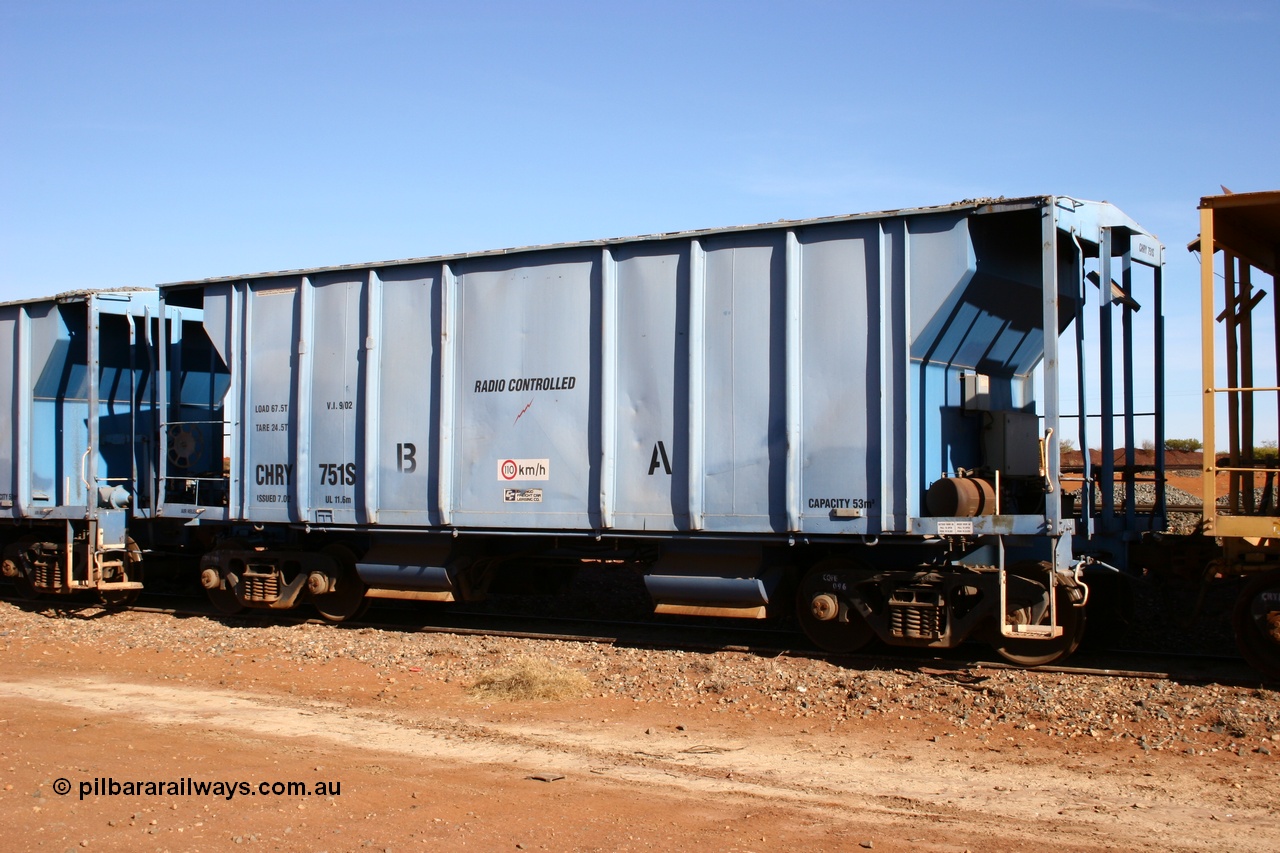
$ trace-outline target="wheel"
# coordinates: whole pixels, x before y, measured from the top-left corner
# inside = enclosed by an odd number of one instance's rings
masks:
[[[1077,599],[1079,590],[1070,576],[1060,573],[1056,587],[1058,622],[1064,632],[1058,638],[1043,640],[1005,637],[997,633],[993,645],[996,652],[1010,662],[1022,666],[1041,666],[1056,663],[1068,657],[1078,648],[1083,637],[1086,619],[1085,609]],[[1049,564],[1033,563],[1010,567],[1007,572],[1012,576],[1008,594],[1006,624],[1047,625],[1051,621],[1046,592]]]
[[[806,636],[822,650],[839,654],[852,653],[862,648],[875,637],[875,632],[860,613],[849,602],[847,592],[851,589],[860,573],[853,561],[837,558],[829,558],[814,565],[805,575],[799,586],[796,598],[797,617]]]
[[[234,589],[220,586],[212,589],[206,588],[205,592],[210,602],[219,613],[229,616],[234,616],[245,610],[244,606],[239,600]],[[217,550],[248,550],[249,546],[241,540],[225,540],[218,545]],[[219,572],[217,568],[210,567],[204,570]]]
[[[37,599],[40,594],[37,590],[27,574],[21,560],[14,560],[16,574],[10,578],[16,596],[20,599],[28,601]]]
[[[224,615],[233,616],[243,612],[245,608],[236,597],[234,590],[219,588],[205,591],[210,602],[218,612]]]
[[[1245,660],[1270,679],[1280,679],[1280,571],[1271,571],[1258,575],[1250,580],[1239,596],[1233,609],[1233,626],[1238,647]]]
[[[119,577],[104,578],[104,580],[142,582],[143,575],[141,550],[132,538],[127,538],[124,551],[109,552],[109,557],[121,559],[122,565]],[[135,603],[140,595],[142,589],[112,590],[99,589],[98,592],[99,598],[104,607],[113,608],[127,607]]]
[[[356,619],[364,613],[369,603],[365,596],[368,586],[361,581],[356,570],[354,554],[346,547],[341,545],[328,545],[321,552],[333,558],[338,565],[338,572],[334,585],[334,591],[313,597],[313,603],[321,618],[328,622],[339,623]]]
[[[18,598],[29,601],[39,598],[41,594],[37,589],[31,575],[32,571],[31,561],[28,555],[29,550],[38,543],[38,539],[28,537],[8,549],[4,562],[12,564],[13,574],[10,579]]]

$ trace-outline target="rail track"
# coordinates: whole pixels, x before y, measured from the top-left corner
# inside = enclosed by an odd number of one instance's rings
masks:
[[[1248,687],[1262,684],[1264,679],[1239,656],[1192,653],[1174,653],[1118,648],[1080,650],[1065,664],[1023,668],[1001,660],[980,643],[970,643],[953,650],[897,650],[890,647],[854,654],[834,654],[816,648],[796,629],[773,626],[728,625],[718,620],[677,621],[672,619],[626,620],[570,617],[444,607],[427,612],[420,606],[404,606],[397,602],[378,603],[369,609],[368,617],[336,625],[296,611],[246,611],[232,616],[219,612],[203,596],[149,592],[127,609],[137,613],[203,618],[234,625],[314,624],[338,631],[368,629],[409,633],[434,633],[498,637],[712,653],[736,652],[765,658],[798,657],[821,660],[857,669],[939,669],[958,672],[971,669],[1019,670],[1087,676],[1163,680]],[[0,600],[25,608],[73,613],[104,610],[96,599],[62,598],[28,599],[3,591]]]

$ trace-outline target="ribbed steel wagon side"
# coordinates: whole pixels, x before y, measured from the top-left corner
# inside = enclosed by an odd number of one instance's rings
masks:
[[[1074,321],[1083,330],[1088,266],[1122,264],[1127,289],[1133,263],[1153,266],[1159,314],[1160,242],[1111,205],[1049,196],[492,252],[175,283],[161,286],[163,306],[202,311],[205,330],[229,376],[229,391],[207,414],[227,434],[226,473],[202,480],[167,466],[161,478],[225,497],[223,505],[196,506],[170,489],[162,513],[191,515],[225,537],[204,559],[203,583],[223,607],[286,607],[310,600],[331,620],[350,618],[372,596],[446,599],[476,597],[514,578],[555,579],[585,562],[639,569],[660,611],[762,617],[770,606],[796,607],[808,634],[827,649],[852,649],[876,635],[891,643],[940,647],[980,634],[1016,661],[1052,660],[1074,649],[1082,623],[1080,557],[1094,542],[1109,555],[1138,524],[1089,498],[1065,515],[1059,471],[1058,335]],[[189,428],[170,417],[161,434]],[[1047,392],[1036,400],[1037,365]]]

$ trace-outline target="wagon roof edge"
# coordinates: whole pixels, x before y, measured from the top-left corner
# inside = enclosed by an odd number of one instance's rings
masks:
[[[987,208],[986,212],[1001,212],[1047,206],[1058,200],[1069,200],[1078,206],[1103,207],[1113,209],[1127,228],[1139,233],[1149,233],[1108,202],[1087,201],[1068,196],[1037,195],[1020,197],[979,197],[947,204],[790,220],[786,219],[754,224],[654,233],[621,237],[522,246],[447,254],[345,264],[296,268],[166,282],[156,285],[160,290],[211,284],[333,272],[364,270],[505,256],[554,250],[617,246],[654,241],[738,233],[784,228],[935,214]]]

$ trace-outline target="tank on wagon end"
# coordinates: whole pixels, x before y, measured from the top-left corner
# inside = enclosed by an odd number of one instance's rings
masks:
[[[636,568],[660,612],[751,617],[793,608],[812,641],[829,650],[854,650],[876,636],[891,644],[941,648],[978,636],[1021,664],[1053,661],[1074,650],[1083,627],[1085,553],[1116,555],[1146,519],[1092,514],[1093,501],[1065,501],[1059,475],[1059,337],[1095,299],[1105,316],[1119,301],[1097,297],[1087,267],[1153,268],[1158,312],[1162,245],[1110,204],[1044,196],[663,235],[174,283],[160,287],[165,308],[200,311],[208,339],[230,375],[226,394],[211,411],[225,423],[227,466],[200,486],[226,496],[223,505],[192,506],[163,484],[162,514],[186,514],[221,538],[203,560],[202,583],[221,607],[289,607],[311,601],[330,620],[350,619],[370,597],[469,600],[508,583],[554,581],[584,563]],[[168,463],[160,456],[162,484],[191,479]]]

